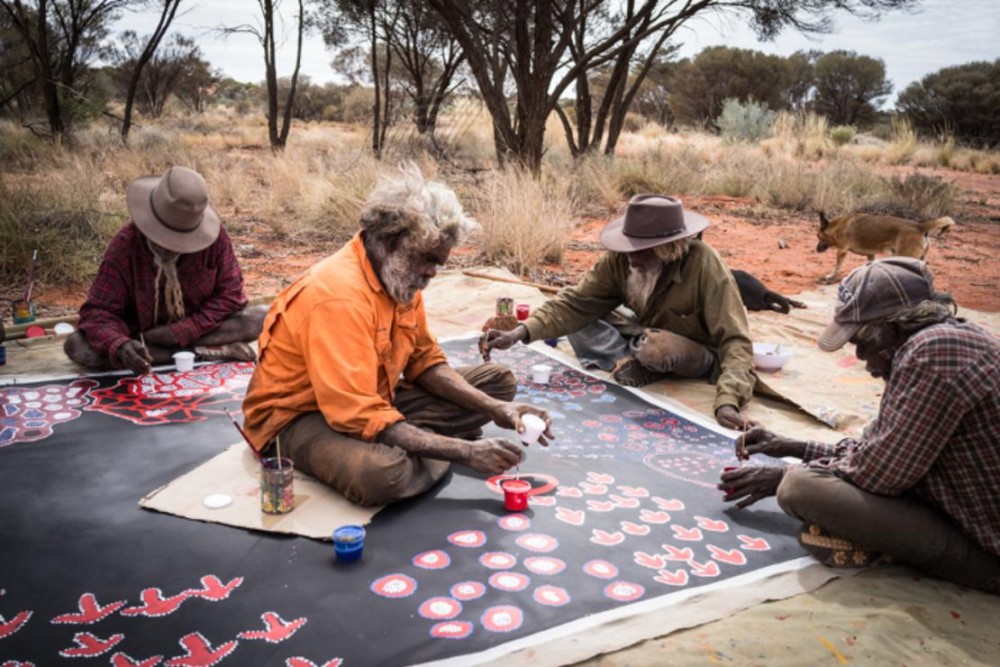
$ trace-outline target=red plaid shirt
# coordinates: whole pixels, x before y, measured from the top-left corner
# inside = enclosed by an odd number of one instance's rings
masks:
[[[78,327],[95,350],[115,359],[122,344],[157,325],[166,323],[167,311],[162,281],[159,291],[155,290],[154,282],[156,271],[153,255],[144,236],[133,223],[129,221],[112,239],[105,253],[86,301],[81,308]],[[181,255],[177,261],[177,272],[182,291],[186,317],[169,325],[180,345],[187,346],[213,330],[224,320],[247,305],[242,276],[234,250],[225,229],[220,229],[219,237],[211,246],[199,252]],[[159,299],[159,322],[154,322],[154,299]]]
[[[861,440],[845,439],[833,445],[810,442],[803,458],[811,466],[826,467],[868,492],[896,497],[911,490],[945,512],[990,553],[1000,556],[1000,371],[1000,341],[978,326],[954,318],[943,323],[928,327],[911,336],[896,353],[878,415]]]

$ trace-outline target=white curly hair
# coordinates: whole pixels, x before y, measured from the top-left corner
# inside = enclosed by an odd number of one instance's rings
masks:
[[[468,235],[480,227],[479,223],[466,215],[454,192],[443,183],[426,180],[420,170],[413,164],[402,166],[394,175],[381,177],[362,208],[360,222],[367,241],[386,243],[393,247],[403,244],[427,248],[445,241],[452,246],[462,242]]]

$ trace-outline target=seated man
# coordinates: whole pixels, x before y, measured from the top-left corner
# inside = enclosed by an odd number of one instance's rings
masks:
[[[565,289],[531,314],[527,320],[509,332],[487,331],[480,343],[486,359],[491,349],[506,349],[515,343],[566,336],[583,366],[611,370],[613,380],[625,386],[640,386],[665,377],[694,378],[706,377],[717,386],[713,412],[721,425],[739,430],[752,423],[739,412],[751,396],[756,381],[752,373],[752,349],[746,315],[735,280],[714,249],[694,237],[709,225],[707,218],[685,210],[677,199],[658,195],[638,195],[629,202],[625,215],[608,223],[601,233],[601,242],[608,251],[575,287]],[[617,308],[624,305],[631,311],[623,316]]]
[[[799,539],[805,548],[829,565],[860,566],[873,562],[881,555],[966,586],[1000,594],[1000,446],[1000,341],[980,327],[954,316],[954,306],[949,296],[933,292],[932,278],[923,261],[896,257],[870,263],[854,271],[841,282],[833,321],[819,339],[819,347],[830,352],[851,341],[870,374],[887,379],[878,414],[860,439],[844,438],[834,445],[790,439],[756,428],[737,440],[737,452],[802,458],[803,463],[779,466],[749,466],[722,474],[719,486],[742,508],[772,494],[787,513],[807,523]]]
[[[281,453],[290,457],[296,467],[327,484],[353,502],[367,506],[386,504],[425,492],[445,475],[451,462],[462,463],[482,473],[496,476],[521,462],[521,446],[501,437],[483,438],[481,427],[490,421],[504,428],[523,430],[521,414],[532,413],[546,420],[545,437],[552,438],[546,411],[511,402],[518,385],[510,370],[491,364],[452,369],[427,326],[422,292],[456,244],[478,224],[465,216],[453,192],[440,183],[427,182],[413,169],[375,187],[361,213],[359,233],[335,254],[318,263],[279,294],[271,306],[259,342],[260,357],[243,403],[246,433],[255,449],[271,456],[280,438]]]
[[[267,307],[248,307],[242,276],[231,242],[208,199],[205,181],[198,173],[183,167],[171,167],[162,177],[148,176],[134,180],[127,189],[127,206],[132,219],[111,240],[79,316],[78,330],[66,339],[64,350],[73,361],[89,368],[127,368],[138,374],[148,372],[153,364],[169,363],[175,351],[192,348],[201,359],[251,361],[255,358],[254,350],[244,341],[253,341],[260,331]]]

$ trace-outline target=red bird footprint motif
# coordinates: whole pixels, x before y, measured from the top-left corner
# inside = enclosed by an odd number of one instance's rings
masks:
[[[113,602],[103,606],[98,603],[94,593],[84,593],[78,601],[79,613],[73,612],[58,615],[50,621],[54,624],[90,624],[95,623],[114,613],[127,603],[123,600]]]
[[[231,653],[238,644],[238,640],[232,640],[219,645],[219,647],[213,650],[211,645],[205,637],[198,632],[193,632],[181,638],[178,643],[185,649],[186,655],[177,656],[170,659],[164,664],[168,667],[210,667],[216,664]]]
[[[269,612],[262,613],[261,617],[265,624],[265,630],[243,631],[236,636],[242,639],[262,639],[270,643],[278,643],[289,638],[300,628],[305,625],[308,619],[303,617],[286,623],[276,612]]]

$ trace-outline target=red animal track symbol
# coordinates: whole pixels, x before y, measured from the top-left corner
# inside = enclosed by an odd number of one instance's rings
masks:
[[[676,539],[688,541],[698,541],[703,539],[703,533],[698,527],[688,528],[676,525],[672,525],[671,527],[675,534]]]
[[[34,612],[26,610],[20,612],[13,617],[10,621],[6,621],[2,615],[0,615],[0,639],[10,636],[19,630],[29,620]]]
[[[596,484],[585,482],[581,482],[579,485],[583,492],[592,495],[602,495],[607,493],[608,489],[606,485],[602,484]]]
[[[569,509],[565,507],[557,507],[556,510],[555,518],[565,523],[576,526],[580,526],[584,524],[585,520],[585,512],[581,510],[577,511]]]
[[[666,561],[662,555],[657,554],[651,555],[641,551],[634,552],[634,560],[638,565],[652,569],[660,570],[665,567]]]
[[[670,521],[670,514],[663,511],[655,511],[647,509],[642,509],[640,512],[640,517],[642,521],[652,524],[664,524]]]
[[[597,484],[610,484],[614,483],[615,479],[611,474],[588,472],[587,477],[589,482]]]
[[[651,530],[650,526],[637,524],[629,521],[622,521],[620,525],[625,533],[635,536],[644,536],[649,534]]]
[[[735,565],[743,565],[747,562],[744,554],[738,549],[726,550],[708,543],[707,547],[715,560]]]
[[[127,616],[136,616],[159,617],[174,613],[189,596],[186,592],[167,598],[163,597],[162,591],[158,588],[146,588],[139,594],[144,604],[123,609],[120,615]]]
[[[603,546],[613,546],[622,543],[625,539],[624,534],[619,531],[611,533],[598,529],[593,529],[590,541]]]
[[[770,546],[766,539],[762,538],[753,538],[742,534],[737,536],[743,544],[743,548],[748,550],[763,551],[770,550]]]
[[[699,527],[705,530],[716,532],[725,532],[729,530],[728,524],[722,520],[715,520],[705,517],[695,515],[695,519]]]
[[[556,495],[575,498],[579,498],[582,497],[582,492],[579,488],[573,487],[569,487],[561,486],[556,490]]]
[[[528,498],[531,505],[544,506],[555,506],[557,502],[555,496],[550,495],[546,496],[536,495],[532,495]]]
[[[302,657],[291,657],[286,659],[285,663],[286,667],[340,667],[342,660],[341,658],[335,658],[328,661],[322,665],[318,665],[310,660]]]
[[[81,657],[94,657],[102,654],[110,650],[124,638],[124,634],[114,634],[106,639],[102,639],[88,632],[75,633],[73,640],[77,645],[76,647],[67,648],[59,651],[59,655],[66,658]]]
[[[220,601],[226,599],[233,591],[243,583],[243,577],[236,577],[224,585],[219,578],[214,575],[206,575],[200,579],[203,589],[190,589],[184,592],[188,595],[194,597],[199,597],[213,601]]]
[[[611,501],[587,500],[587,505],[589,510],[597,512],[607,512],[615,510],[615,504]]]
[[[693,551],[690,547],[681,549],[669,544],[663,544],[662,547],[666,550],[665,559],[673,561],[692,561],[694,556]]]
[[[620,496],[612,493],[609,497],[617,507],[632,509],[639,507],[640,503],[639,499]]]
[[[185,649],[186,654],[171,658],[164,664],[168,667],[209,667],[216,664],[232,652],[238,644],[238,640],[233,640],[220,644],[218,648],[213,650],[211,645],[205,637],[198,632],[193,632],[181,638],[178,643]]]
[[[673,586],[683,586],[687,584],[689,579],[688,574],[685,570],[680,570],[672,571],[664,569],[658,570],[658,575],[653,579],[659,582]]]
[[[692,560],[688,562],[691,569],[691,573],[696,576],[703,577],[716,577],[721,573],[717,563],[714,561],[710,561],[704,564]]]
[[[145,659],[137,660],[122,652],[116,652],[111,659],[111,664],[115,667],[155,667],[162,662],[162,655],[156,655]]]
[[[660,509],[668,511],[680,511],[686,508],[683,502],[677,499],[666,499],[656,496],[652,498],[654,502]]]
[[[59,615],[52,619],[51,624],[90,624],[95,623],[112,614],[125,605],[126,601],[116,601],[103,606],[98,603],[93,593],[85,593],[80,597],[78,604],[80,613],[73,612]]]
[[[244,631],[236,635],[242,639],[263,639],[270,643],[278,643],[291,637],[299,629],[306,624],[308,618],[302,617],[286,623],[276,612],[264,612],[261,617],[265,624],[265,630]]]
[[[643,487],[634,487],[622,485],[617,487],[625,496],[639,498],[645,498],[649,496],[649,491]]]

